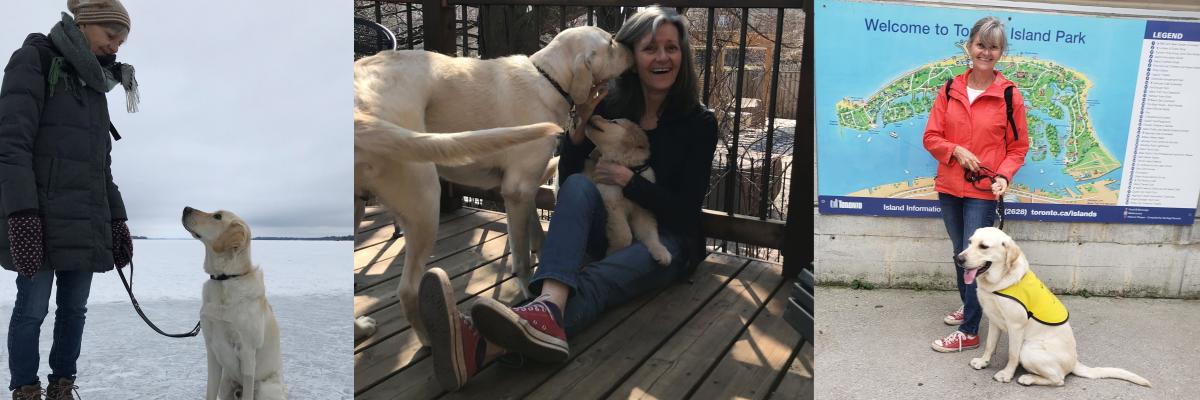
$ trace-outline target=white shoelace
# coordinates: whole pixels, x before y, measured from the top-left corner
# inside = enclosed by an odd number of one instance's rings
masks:
[[[945,347],[945,344],[949,341],[953,339],[957,339],[957,351],[962,351],[963,343],[967,336],[962,332],[956,330],[951,334],[944,338],[940,339],[939,346]]]

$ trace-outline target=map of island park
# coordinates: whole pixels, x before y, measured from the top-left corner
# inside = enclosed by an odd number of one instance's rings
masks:
[[[1087,111],[1087,95],[1092,84],[1083,74],[1050,61],[1021,56],[1006,56],[997,66],[1020,90],[1028,106],[1027,119],[1031,143],[1025,167],[1027,172],[1032,163],[1050,160],[1078,184],[1046,187],[1031,187],[1018,180],[1011,191],[1022,202],[1072,204],[1116,205],[1118,196],[1117,179],[1095,179],[1121,167],[1121,163],[1100,143]],[[927,64],[907,72],[864,100],[844,98],[836,104],[838,126],[878,135],[878,126],[902,122],[930,112],[938,91],[944,90],[945,81],[964,72],[967,67],[965,56],[957,56]],[[933,176],[928,176],[866,188],[845,195],[866,197],[936,199]],[[1067,131],[1064,137],[1055,121],[1066,121]]]

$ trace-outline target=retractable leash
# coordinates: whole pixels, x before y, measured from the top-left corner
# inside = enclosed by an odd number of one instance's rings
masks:
[[[126,289],[133,306],[138,314],[144,322],[156,332],[164,336],[175,338],[195,337],[200,331],[200,321],[196,325],[189,333],[175,334],[170,334],[163,331],[150,321],[141,308],[139,303],[135,297],[132,290],[132,282],[134,270],[134,266],[131,258],[129,263],[130,273],[128,280],[126,278],[121,268],[117,268],[118,273]]]

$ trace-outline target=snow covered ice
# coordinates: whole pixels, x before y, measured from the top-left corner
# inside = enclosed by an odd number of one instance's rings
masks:
[[[353,399],[352,275],[346,265],[352,259],[352,241],[255,241],[251,246],[253,262],[263,269],[267,296],[280,325],[284,381],[291,399]],[[204,396],[207,374],[206,355],[202,337],[171,339],[153,332],[135,313],[115,271],[94,275],[76,384],[83,399],[198,399]],[[134,240],[134,292],[148,317],[167,333],[181,333],[192,330],[199,318],[201,286],[208,277],[202,270],[203,244],[190,240]],[[14,272],[0,270],[0,334],[6,338],[15,295]],[[52,293],[49,313],[41,328],[39,377],[44,382],[50,371],[47,361],[52,340],[55,307]],[[7,346],[0,349],[5,388],[9,383]]]

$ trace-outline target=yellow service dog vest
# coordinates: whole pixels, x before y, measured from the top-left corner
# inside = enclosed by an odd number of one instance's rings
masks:
[[[1025,308],[1029,317],[1041,323],[1048,325],[1060,325],[1068,321],[1068,311],[1058,298],[1051,292],[1044,285],[1030,269],[1018,283],[1005,289],[994,292],[994,294],[1015,300]]]

